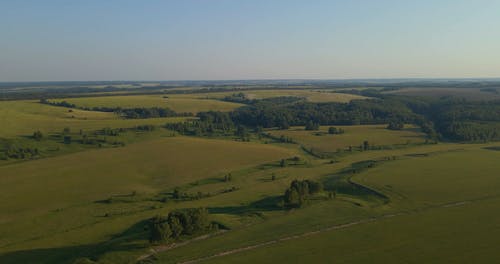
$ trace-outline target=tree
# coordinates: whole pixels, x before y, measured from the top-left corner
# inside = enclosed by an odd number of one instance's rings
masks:
[[[387,127],[387,129],[392,130],[402,130],[404,127],[404,123],[400,121],[393,121],[389,122],[389,123]]]
[[[281,159],[280,163],[280,167],[286,167],[287,163],[286,165],[286,160],[285,159]]]
[[[368,141],[364,140],[366,141],[364,141],[362,146],[363,150],[369,150],[370,146]]]
[[[345,131],[341,128],[331,127],[329,127],[328,132],[330,134],[343,134],[344,132]]]
[[[286,207],[290,208],[294,208],[302,206],[303,199],[302,201],[301,196],[295,188],[288,188],[285,192],[284,199],[284,203]]]
[[[179,218],[171,214],[170,213],[168,217],[168,223],[170,227],[172,234],[171,234],[173,238],[179,238],[182,233],[184,229],[182,224]]]
[[[280,121],[278,127],[280,128],[278,129],[284,130],[289,128],[290,126],[287,120],[284,119]]]
[[[317,130],[319,129],[319,125],[318,123],[314,123],[314,122],[310,120],[306,123],[305,130]]]
[[[173,198],[176,199],[181,199],[182,197],[182,195],[179,189],[177,188],[175,188],[173,194]]]
[[[301,207],[309,196],[313,194],[317,193],[323,190],[322,184],[321,183],[309,180],[297,181],[299,180],[295,180],[291,182],[291,183],[289,188],[285,191],[284,198],[284,206],[288,208],[296,208]]]
[[[241,138],[242,139],[246,139],[244,138],[248,137],[248,132],[244,126],[240,125],[238,126],[237,127],[237,131],[236,129],[235,135]]]
[[[63,142],[66,144],[71,144],[72,140],[71,136],[67,135],[66,134],[63,138]]]
[[[172,233],[170,226],[166,219],[160,216],[155,216],[154,218],[150,219],[149,223],[150,235],[150,242],[155,242],[166,241],[171,237]]]
[[[323,189],[323,185],[319,182],[311,181],[307,180],[309,192],[310,194],[314,194],[322,191]]]
[[[32,137],[37,141],[40,141],[43,137],[42,131],[41,133],[38,129],[37,131],[34,132]]]

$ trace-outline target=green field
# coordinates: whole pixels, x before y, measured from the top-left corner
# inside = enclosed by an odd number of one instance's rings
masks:
[[[162,118],[140,119],[122,119],[112,113],[89,111],[74,109],[70,112],[65,108],[41,104],[36,101],[0,101],[0,121],[2,125],[0,127],[0,137],[10,137],[31,135],[34,131],[39,130],[45,133],[59,132],[66,127],[69,127],[76,131],[80,129],[87,130],[92,130],[101,129],[105,127],[118,128],[125,128],[148,124],[161,125],[170,122],[177,122],[185,118]]]
[[[363,263],[401,262],[410,263],[464,262],[471,259],[486,262],[495,255],[500,229],[497,212],[500,207],[500,179],[497,175],[500,152],[498,143],[443,143],[427,137],[417,126],[408,124],[401,130],[388,130],[385,124],[371,125],[335,126],[344,130],[343,134],[328,134],[329,125],[312,132],[296,126],[286,130],[265,129],[261,135],[248,126],[241,137],[236,126],[222,133],[188,135],[165,128],[164,123],[186,121],[185,117],[171,118],[127,119],[116,114],[46,105],[34,100],[0,101],[0,141],[7,146],[37,148],[42,155],[31,158],[8,158],[0,162],[0,252],[0,263],[138,263],[142,260],[158,263],[261,263]],[[81,107],[169,107],[178,112],[230,111],[242,105],[219,101],[234,91],[169,95],[132,95],[70,98],[62,99]],[[166,215],[174,209],[206,207],[212,221],[217,222],[224,230],[201,236],[185,236],[174,242],[154,244],[149,243],[148,219],[158,214]],[[326,189],[307,200],[302,208],[286,209],[282,195],[294,179],[320,181]],[[360,97],[307,90],[272,90],[244,91],[248,98],[268,98],[278,96],[301,96],[312,102],[349,101]],[[78,140],[87,135],[101,143],[86,144]],[[45,135],[40,141],[30,137],[37,129]],[[370,147],[360,152],[359,147],[367,140]],[[73,136],[73,142],[65,143],[64,136]],[[289,138],[292,142],[282,143],[280,136]],[[103,128],[117,128],[105,135]],[[146,130],[140,130],[139,125],[152,125]],[[173,197],[179,191],[182,198]]]
[[[351,94],[337,93],[324,91],[306,90],[285,90],[265,90],[257,91],[259,90],[251,91],[247,91],[243,92],[247,98],[252,99],[259,99],[276,97],[283,96],[293,96],[306,98],[307,101],[314,102],[348,102],[354,99],[366,99],[366,97]]]
[[[243,93],[247,99],[261,99],[277,97],[290,96],[305,98],[308,102],[340,102],[345,103],[357,99],[366,99],[367,97],[356,95],[344,93],[336,93],[331,91],[311,90],[313,89],[293,90],[287,89],[281,88],[283,89],[255,90],[247,89],[239,91],[223,92],[203,93],[197,94],[197,98],[206,98],[221,99],[227,96],[235,94]],[[187,95],[176,95],[174,96],[190,98],[194,96],[187,93]]]
[[[291,156],[293,152],[273,146],[263,146],[259,144],[177,137],[171,137],[127,146],[122,148],[95,150],[28,162],[9,165],[0,167],[1,181],[1,199],[8,202],[1,204],[2,217],[1,222],[1,248],[23,248],[23,242],[40,247],[47,246],[54,235],[66,237],[61,241],[51,241],[50,245],[64,245],[68,235],[76,243],[81,238],[65,231],[74,229],[78,232],[88,232],[93,239],[105,238],[105,234],[97,232],[91,236],[93,224],[100,219],[99,215],[115,210],[133,211],[145,204],[133,205],[126,209],[121,205],[104,206],[94,202],[116,195],[128,194],[134,192],[144,196],[155,194],[163,190],[170,190],[177,186],[207,178],[219,177],[228,172],[254,166],[261,163]],[[58,222],[73,216],[78,213],[79,221]],[[32,219],[37,219],[37,226],[26,230],[25,226],[31,224]],[[225,155],[232,150],[243,154],[240,155]]]
[[[126,96],[112,96],[90,97],[73,98],[65,99],[49,100],[59,102],[64,100],[80,107],[86,107],[90,108],[95,107],[115,107],[128,108],[151,107],[160,107],[169,108],[177,112],[182,113],[187,112],[194,113],[211,110],[216,111],[229,111],[241,106],[240,104],[203,98],[197,95],[182,96],[174,95],[130,95]]]
[[[386,125],[361,125],[357,126],[334,126],[345,130],[345,133],[336,135],[328,134],[328,127],[321,127],[316,131],[308,131],[301,127],[293,127],[285,131],[281,130],[270,130],[267,132],[276,137],[281,137],[282,135],[291,139],[295,142],[315,151],[323,153],[331,153],[340,150],[346,150],[349,146],[358,147],[363,144],[364,141],[368,141],[372,146],[385,146],[407,144],[412,144],[425,142],[424,134],[419,131],[419,129],[412,126],[407,126],[401,131],[388,130]]]
[[[499,157],[500,153],[496,153],[473,146],[456,146],[439,146],[419,148],[417,153],[430,153],[428,157],[416,157],[413,152],[408,156],[408,151],[397,152],[402,155],[400,160],[388,162],[355,176],[355,180],[382,191],[390,197],[391,202],[386,206],[371,208],[365,208],[334,202],[315,205],[298,212],[271,220],[247,230],[238,230],[219,239],[220,245],[215,237],[211,242],[199,242],[195,245],[198,250],[188,247],[160,255],[160,263],[174,263],[179,260],[184,260],[186,255],[197,256],[191,259],[209,258],[200,263],[244,263],[309,262],[328,263],[332,261],[343,263],[382,262],[435,263],[446,261],[461,262],[471,259],[486,261],[496,254],[496,237],[500,231],[496,212],[500,207],[500,180],[495,175],[496,167],[494,163]],[[304,227],[306,222],[312,224],[318,232],[309,233]],[[213,254],[202,254],[200,248]],[[444,167],[437,164],[449,164]],[[415,255],[416,248],[420,254]],[[422,172],[416,176],[416,171]],[[212,257],[217,254],[224,255]]]

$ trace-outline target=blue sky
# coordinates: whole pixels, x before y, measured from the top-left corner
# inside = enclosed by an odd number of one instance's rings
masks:
[[[347,78],[437,78],[500,77],[500,0],[456,1],[353,0],[337,1],[223,0],[135,1],[119,0],[54,1],[1,0],[0,5],[0,81],[115,80],[283,79],[294,78],[336,79]]]

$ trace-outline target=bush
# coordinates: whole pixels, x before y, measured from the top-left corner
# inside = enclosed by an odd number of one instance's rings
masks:
[[[40,141],[43,137],[43,133],[42,135],[41,131],[38,130],[34,132],[32,137],[37,141]]]
[[[289,188],[285,191],[284,198],[284,206],[287,208],[295,208],[302,207],[306,199],[311,195],[322,191],[323,187],[321,183],[309,180],[305,180],[301,181],[293,180]]]
[[[167,217],[157,216],[149,220],[150,234],[150,242],[154,242],[167,241],[171,239],[176,239],[183,235],[191,235],[207,231],[211,228],[208,211],[204,208],[198,208],[194,209],[181,209],[170,212]]]
[[[345,131],[341,128],[331,127],[329,127],[328,132],[330,134],[343,134],[344,132]]]
[[[404,127],[404,123],[400,121],[393,121],[389,122],[389,123],[387,127],[387,129],[392,130],[402,130]]]

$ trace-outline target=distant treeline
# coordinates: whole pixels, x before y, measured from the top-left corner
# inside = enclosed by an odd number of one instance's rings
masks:
[[[460,141],[474,141],[481,142],[495,140],[500,140],[500,101],[491,101],[483,102],[452,98],[441,98],[437,99],[388,95],[383,94],[376,90],[367,90],[363,91],[355,90],[357,94],[374,97],[374,99],[354,100],[348,103],[339,103],[335,102],[323,103],[308,102],[298,97],[278,97],[259,100],[248,100],[241,94],[235,94],[224,99],[227,100],[243,102],[247,105],[230,112],[206,112],[198,113],[199,120],[183,123],[167,125],[167,128],[175,130],[185,134],[200,135],[216,133],[229,133],[235,129],[245,131],[239,127],[247,128],[250,130],[259,131],[263,128],[275,128],[286,129],[292,126],[305,126],[309,129],[314,129],[319,126],[377,124],[389,124],[388,129],[402,129],[402,124],[414,124],[421,127],[423,132],[433,139]]]
[[[146,107],[138,108],[132,108],[110,107],[83,107],[70,103],[66,101],[54,102],[49,101],[45,99],[41,99],[40,103],[44,104],[48,104],[54,106],[58,106],[62,107],[73,108],[89,111],[109,112],[113,112],[125,118],[132,119],[159,118],[157,117],[180,117],[193,116],[193,113],[178,113],[168,108],[153,107],[145,108]]]
[[[385,102],[397,102],[402,109],[408,110],[416,116],[413,123],[422,127],[423,131],[431,136],[445,140],[460,141],[475,141],[479,142],[500,140],[500,100],[478,101],[452,97],[431,98],[427,97],[415,97],[383,94],[379,91],[374,89],[368,89],[364,90],[357,90],[343,91],[345,92],[374,97]],[[405,121],[400,119],[397,121]]]

